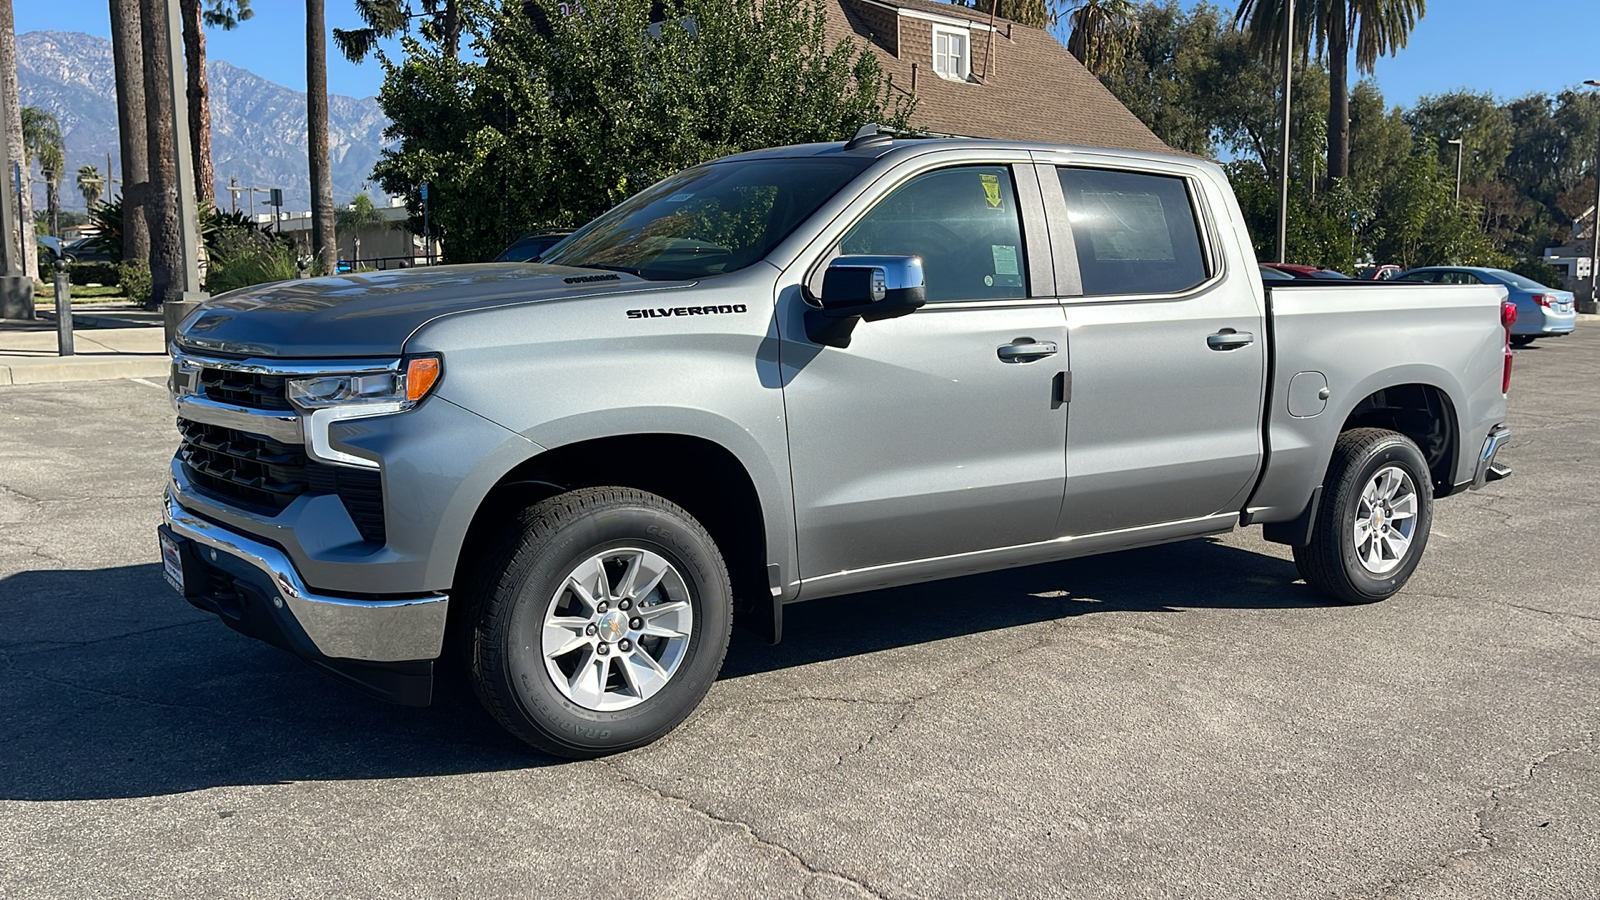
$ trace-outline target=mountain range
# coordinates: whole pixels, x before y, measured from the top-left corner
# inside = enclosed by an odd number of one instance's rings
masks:
[[[240,185],[283,189],[285,210],[303,210],[309,207],[306,95],[274,83],[221,60],[208,60],[207,70],[211,92],[212,152],[218,206],[227,207],[230,176]],[[84,202],[74,186],[77,169],[92,164],[104,174],[109,152],[114,172],[121,172],[112,45],[109,40],[76,32],[34,31],[17,37],[19,85],[22,105],[42,107],[60,122],[66,148],[68,178],[62,183],[62,207],[81,210]],[[334,201],[341,202],[364,190],[380,205],[386,200],[368,180],[385,141],[381,135],[389,123],[375,99],[331,95],[329,133]],[[265,211],[266,195],[257,195],[257,211]],[[248,208],[249,196],[239,193],[240,208]],[[36,204],[43,205],[44,190],[36,191]]]

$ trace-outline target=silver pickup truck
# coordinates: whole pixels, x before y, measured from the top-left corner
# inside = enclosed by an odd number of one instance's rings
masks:
[[[720,671],[735,613],[777,641],[787,603],[1264,526],[1267,539],[1290,545],[1306,582],[1339,602],[1381,601],[1402,588],[1423,556],[1434,499],[1499,478],[1510,364],[1503,288],[1376,283],[1262,283],[1242,216],[1221,169],[1199,159],[987,141],[890,138],[867,128],[851,142],[787,147],[727,157],[668,177],[591,222],[533,264],[501,263],[349,275],[268,285],[216,297],[187,317],[174,343],[171,389],[183,441],[171,465],[160,536],[166,575],[191,603],[351,684],[401,703],[430,703],[436,665],[462,665],[486,708],[515,735],[548,752],[583,757],[655,741],[692,713]]]

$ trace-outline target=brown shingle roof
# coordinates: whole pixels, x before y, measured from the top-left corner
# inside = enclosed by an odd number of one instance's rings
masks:
[[[1046,31],[996,18],[990,51],[987,13],[934,0],[820,0],[828,16],[829,39],[853,38],[872,47],[898,90],[911,91],[914,83],[917,102],[912,124],[935,133],[1159,152],[1172,152]],[[921,16],[929,14],[969,28],[972,81],[962,82],[942,78],[933,71],[931,22]]]

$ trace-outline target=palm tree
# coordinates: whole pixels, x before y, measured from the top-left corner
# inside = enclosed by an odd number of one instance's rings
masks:
[[[105,180],[94,165],[85,165],[80,167],[77,173],[76,186],[80,194],[84,198],[86,210],[92,211],[100,199],[105,186]]]
[[[25,107],[20,111],[24,144],[24,174],[34,163],[38,164],[46,185],[47,213],[51,234],[59,235],[59,189],[65,170],[64,142],[58,122],[52,114],[40,107]]]
[[[11,0],[0,0],[0,90],[5,92],[9,101],[6,105],[9,114],[0,126],[0,130],[8,148],[7,158],[20,161],[25,154],[21,121],[14,22]],[[17,217],[19,232],[13,235],[5,235],[3,239],[17,241],[21,246],[25,277],[38,278],[36,242],[28,236],[28,229],[23,223],[30,221],[30,210],[19,208]],[[9,172],[0,188],[9,189]]]
[[[1105,75],[1119,66],[1139,29],[1138,11],[1131,0],[1083,0],[1066,15],[1072,29],[1067,44],[1067,50],[1095,75]]]
[[[202,10],[202,0],[180,0],[183,38],[185,52],[191,151],[194,159],[194,175],[198,199],[214,201],[214,174],[212,165],[209,90],[206,68],[206,43],[202,24],[232,30],[240,23],[253,17],[249,0],[209,0],[209,5]]]
[[[334,228],[334,211],[329,153],[329,119],[327,85],[327,31],[325,23],[323,0],[306,0],[307,67],[308,151],[311,186],[311,213],[313,266],[320,275],[332,273],[337,255]]]
[[[338,230],[348,234],[353,238],[353,250],[352,268],[361,260],[361,236],[363,230],[383,225],[386,220],[366,193],[359,193],[354,197],[349,205],[338,210],[334,220]]]
[[[1379,56],[1392,56],[1405,47],[1410,33],[1425,13],[1426,0],[1297,0],[1294,34],[1315,39],[1318,54],[1327,53],[1330,81],[1328,124],[1327,176],[1331,179],[1346,177],[1349,167],[1349,98],[1348,65],[1353,37],[1357,70],[1370,75]],[[1286,24],[1287,0],[1241,0],[1234,21],[1246,24],[1256,50],[1274,55],[1280,52]]]
[[[143,73],[142,29],[139,0],[110,0],[110,13],[116,86],[122,193],[122,260],[146,264],[150,257],[150,238],[145,209],[145,196],[148,180],[148,141]]]
[[[172,68],[177,62],[168,51],[169,17],[165,0],[144,0],[140,10],[149,181],[145,198],[145,217],[149,227],[151,292],[147,305],[153,310],[182,291],[182,258],[176,170],[177,149],[173,119],[175,112],[171,90]]]

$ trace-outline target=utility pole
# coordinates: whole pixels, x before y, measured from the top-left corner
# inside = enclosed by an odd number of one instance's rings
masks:
[[[1596,165],[1594,171],[1596,182],[1596,199],[1593,221],[1591,225],[1592,250],[1591,257],[1590,292],[1586,312],[1591,313],[1600,312],[1600,144],[1597,144]],[[1583,82],[1588,86],[1600,88],[1600,80],[1592,79]]]
[[[1464,149],[1464,145],[1463,140],[1459,138],[1448,139],[1447,143],[1455,146],[1457,151],[1457,160],[1455,186],[1455,200],[1459,202],[1461,189],[1462,173],[1462,161]]]
[[[230,176],[228,190],[230,194],[230,210],[232,214],[237,214],[237,178]]]
[[[1278,233],[1278,262],[1288,262],[1286,246],[1291,138],[1292,76],[1295,11],[1295,0],[1286,0],[1286,13],[1282,57],[1282,79],[1283,83],[1282,112],[1282,150],[1280,160],[1280,170]]]

